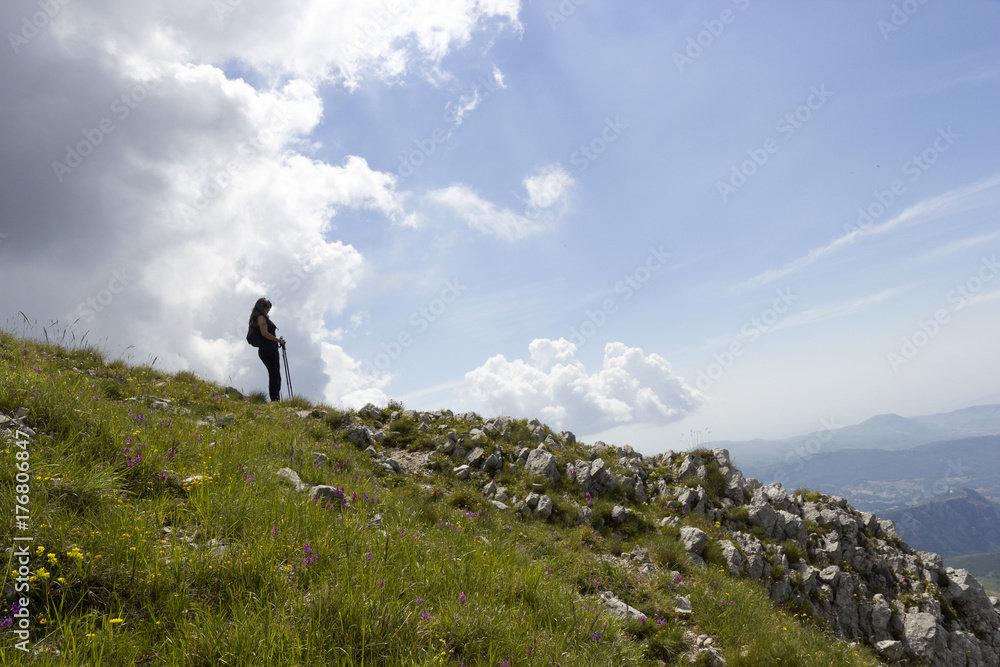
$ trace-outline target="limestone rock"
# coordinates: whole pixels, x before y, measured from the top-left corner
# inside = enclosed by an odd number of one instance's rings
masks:
[[[643,618],[644,616],[640,611],[628,605],[616,597],[609,591],[605,591],[600,594],[601,601],[610,612],[615,615],[629,620]]]
[[[525,467],[528,472],[544,477],[554,484],[559,481],[560,475],[556,458],[542,446],[531,451],[527,457]]]
[[[683,526],[680,531],[680,538],[686,551],[700,556],[710,537],[702,530],[692,526]]]
[[[294,488],[297,492],[301,492],[307,489],[308,485],[303,482],[296,471],[286,467],[278,470],[276,474],[280,480]]]

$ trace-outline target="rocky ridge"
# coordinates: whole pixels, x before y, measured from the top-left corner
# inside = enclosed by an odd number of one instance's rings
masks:
[[[543,521],[556,519],[556,505],[545,489],[562,489],[561,504],[573,508],[561,519],[596,525],[636,523],[651,530],[676,532],[693,567],[713,563],[727,568],[732,576],[757,579],[776,603],[802,609],[843,639],[871,645],[891,663],[973,667],[1000,665],[1000,600],[989,596],[967,571],[945,567],[939,554],[914,550],[898,538],[893,522],[853,508],[844,498],[811,492],[790,493],[778,483],[766,485],[739,472],[725,448],[644,456],[627,446],[580,445],[571,432],[555,434],[537,420],[526,422],[535,446],[510,447],[512,418],[483,419],[474,413],[395,411],[384,418],[386,411],[370,404],[357,413],[361,420],[344,419],[344,436],[366,452],[386,475],[410,472],[417,468],[476,482],[494,507]],[[393,428],[400,420],[409,421],[436,446],[433,456],[414,457],[394,443]],[[520,498],[495,480],[509,466],[521,468],[538,480],[537,489]],[[639,547],[619,560],[627,566],[652,568]],[[636,611],[607,592],[603,597],[609,610],[626,615]],[[614,502],[611,512],[598,515],[590,506],[595,499]],[[666,509],[672,514],[653,523],[648,518],[653,507]],[[711,535],[689,521],[696,517],[718,529]],[[698,651],[712,653],[711,638],[698,637]],[[298,487],[317,498],[329,497],[328,489]],[[462,431],[451,428],[455,421],[474,426]],[[573,458],[570,452],[586,452],[588,458]],[[678,609],[690,604],[680,597]],[[442,456],[453,465],[441,466]]]

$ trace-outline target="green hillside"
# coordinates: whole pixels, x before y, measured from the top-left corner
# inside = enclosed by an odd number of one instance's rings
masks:
[[[757,581],[731,577],[709,543],[704,567],[687,559],[677,525],[659,526],[660,519],[680,513],[659,503],[626,503],[624,497],[590,499],[563,479],[556,482],[530,475],[519,465],[505,465],[493,480],[521,498],[533,492],[551,495],[552,515],[545,519],[496,507],[480,490],[490,479],[477,469],[464,481],[453,473],[454,462],[438,450],[448,431],[464,434],[483,424],[472,415],[417,415],[397,405],[361,415],[301,402],[265,404],[259,396],[247,399],[184,372],[174,374],[104,359],[97,349],[65,349],[0,332],[0,433],[5,455],[0,471],[0,494],[7,559],[0,663],[47,665],[649,665],[712,664],[713,654],[697,648],[715,647],[729,666],[794,665],[825,667],[879,664],[872,651],[835,639],[802,610],[776,607]],[[504,434],[476,435],[488,450],[510,453],[538,444],[527,421],[512,421]],[[351,424],[381,429],[388,436],[371,450],[350,440]],[[678,525],[697,525],[717,540],[731,519],[710,525],[702,514],[684,513]],[[326,485],[322,501],[297,490],[276,473],[290,467],[308,487]],[[560,465],[589,456],[583,446],[564,436],[556,453]],[[629,620],[612,614],[600,595],[608,592],[643,614]],[[608,519],[618,503],[636,511],[620,525]],[[623,556],[637,547],[647,549],[651,566]],[[593,510],[593,526],[578,521],[579,505]],[[395,473],[385,454],[401,467]]]

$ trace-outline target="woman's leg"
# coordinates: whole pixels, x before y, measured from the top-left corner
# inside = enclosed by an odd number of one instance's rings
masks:
[[[267,369],[269,377],[269,393],[271,401],[276,401],[280,400],[281,381],[279,355],[277,346],[271,347],[265,347],[258,348],[258,355],[261,360]]]

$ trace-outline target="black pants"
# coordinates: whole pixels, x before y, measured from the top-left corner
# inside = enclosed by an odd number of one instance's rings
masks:
[[[272,346],[262,346],[258,348],[258,356],[264,364],[267,369],[269,378],[269,392],[271,401],[280,401],[281,379],[279,357],[279,349],[277,345]]]

